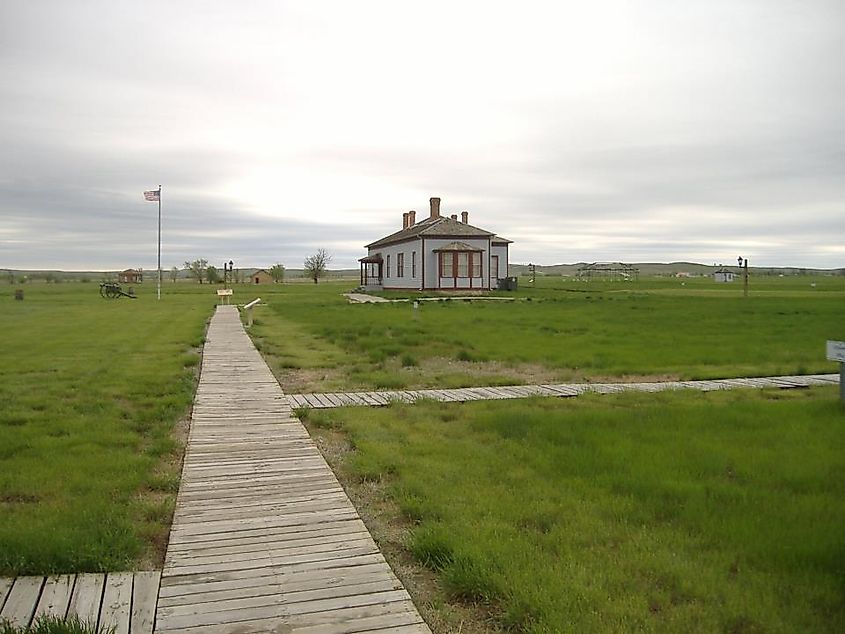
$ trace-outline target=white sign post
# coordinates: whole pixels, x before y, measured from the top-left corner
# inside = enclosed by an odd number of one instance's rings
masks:
[[[217,294],[221,301],[221,304],[229,305],[229,299],[233,294],[232,289],[218,289]]]
[[[826,348],[827,352],[827,360],[836,361],[840,363],[840,399],[845,403],[845,341],[828,340]]]
[[[260,297],[244,305],[244,308],[246,312],[248,321],[247,327],[251,327],[253,324],[253,310],[255,306],[260,305],[261,299]]]

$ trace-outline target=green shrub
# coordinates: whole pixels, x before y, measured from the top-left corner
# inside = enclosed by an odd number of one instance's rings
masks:
[[[404,354],[401,359],[401,363],[403,367],[414,367],[419,365],[418,360],[413,356],[409,354]]]

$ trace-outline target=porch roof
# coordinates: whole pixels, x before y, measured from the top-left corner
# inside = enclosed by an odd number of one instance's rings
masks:
[[[379,254],[375,254],[377,255],[367,256],[358,260],[361,263],[382,263],[384,258]]]

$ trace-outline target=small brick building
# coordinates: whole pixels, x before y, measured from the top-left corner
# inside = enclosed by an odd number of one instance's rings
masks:
[[[121,283],[132,284],[139,283],[143,282],[143,270],[128,269],[118,273],[118,282]]]
[[[249,279],[249,284],[272,284],[274,280],[270,274],[264,269],[261,269],[254,271],[250,274]]]

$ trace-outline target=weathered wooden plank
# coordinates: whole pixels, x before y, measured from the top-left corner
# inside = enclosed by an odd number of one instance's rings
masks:
[[[58,576],[48,577],[45,581],[39,601],[35,611],[34,618],[44,615],[50,615],[64,618],[67,613],[71,597],[75,579],[74,575],[62,575]]]
[[[278,565],[274,563],[263,567],[256,567],[234,570],[210,572],[175,572],[166,565],[162,578],[162,587],[176,585],[192,585],[212,582],[281,575],[322,574],[322,571],[339,568],[367,567],[373,564],[383,565],[386,575],[390,570],[379,552],[378,554],[361,555],[329,560],[310,561],[293,564]]]
[[[324,576],[301,581],[281,581],[276,583],[277,576],[270,580],[266,578],[257,585],[235,587],[211,591],[203,590],[200,596],[189,594],[161,597],[160,602],[161,606],[174,608],[185,607],[194,610],[204,609],[203,606],[239,599],[247,599],[267,596],[272,601],[283,592],[285,601],[289,603],[309,601],[316,599],[387,590],[399,589],[403,586],[400,581],[387,577],[380,567],[376,572],[345,577],[335,577]]]
[[[156,615],[158,591],[161,575],[161,571],[152,571],[148,572],[134,572],[132,599],[132,605],[130,621],[130,634],[152,634]]]
[[[28,627],[32,619],[41,594],[45,579],[40,576],[23,576],[16,578],[0,613],[0,622],[4,619],[12,625],[20,627]]]
[[[265,535],[248,538],[237,536],[232,539],[201,543],[187,544],[168,549],[167,557],[200,557],[212,555],[246,553],[253,551],[261,551],[266,552],[270,548],[303,548],[323,544],[338,544],[371,536],[366,531],[341,527],[328,530],[318,530],[286,535]]]
[[[295,571],[288,569],[274,568],[199,576],[163,578],[159,593],[159,600],[167,599],[179,604],[186,601],[201,602],[203,595],[210,595],[217,592],[240,591],[257,592],[256,587],[282,588],[286,591],[294,592],[347,585],[359,582],[369,582],[379,578],[395,578],[384,559],[362,564],[350,564]]]
[[[93,626],[97,625],[103,593],[105,574],[83,573],[77,575],[68,609],[68,615],[75,615],[81,620]]]
[[[168,550],[180,551],[202,546],[211,543],[217,544],[225,542],[232,543],[240,543],[268,537],[274,540],[277,536],[281,540],[290,539],[296,535],[306,536],[319,533],[339,527],[349,527],[349,533],[358,529],[356,523],[362,520],[356,515],[347,517],[319,522],[304,523],[290,523],[286,525],[271,527],[261,527],[218,533],[190,535],[172,535],[168,546]]]
[[[115,634],[129,634],[131,618],[131,609],[133,586],[133,573],[107,573],[99,619],[100,627],[115,627]]]
[[[11,589],[15,579],[8,577],[0,577],[0,610],[2,610],[6,599]]]
[[[179,616],[171,616],[167,613],[171,608],[164,608],[158,612],[162,630],[203,627],[213,627],[222,624],[236,624],[248,618],[252,620],[257,619],[278,619],[279,625],[292,621],[304,626],[312,623],[334,625],[344,623],[342,611],[358,610],[358,618],[382,616],[391,604],[399,602],[410,602],[407,593],[403,590],[319,600],[311,602],[250,607],[220,612],[204,612]],[[417,615],[416,620],[422,620]]]
[[[386,579],[382,577],[378,580],[339,587],[324,587],[308,591],[292,592],[285,588],[284,595],[280,592],[263,594],[255,592],[246,596],[237,596],[230,598],[222,598],[219,594],[213,599],[203,596],[204,601],[162,607],[160,614],[163,618],[172,619],[206,615],[212,622],[224,620],[228,615],[221,615],[216,618],[210,616],[216,613],[232,613],[246,610],[250,610],[251,615],[258,615],[254,610],[276,606],[289,606],[286,614],[317,612],[338,607],[351,607],[350,604],[365,605],[399,599],[407,599],[407,595],[398,580]],[[240,618],[239,614],[230,614],[229,617]],[[175,625],[171,620],[170,625]]]

